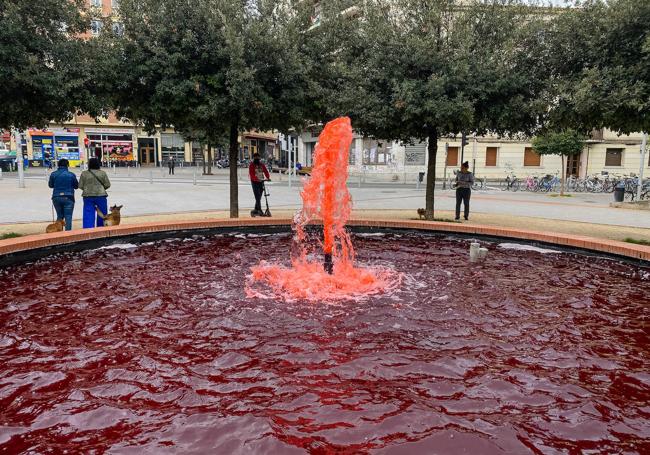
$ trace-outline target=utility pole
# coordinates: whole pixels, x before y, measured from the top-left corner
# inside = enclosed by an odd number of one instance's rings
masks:
[[[644,132],[642,138],[641,151],[640,149],[641,156],[640,169],[637,188],[637,201],[639,201],[641,197],[642,190],[643,184],[643,178],[644,170],[646,163],[646,151],[648,134]]]
[[[477,152],[477,142],[476,133],[473,133],[473,140],[472,155],[473,159],[472,174],[475,175],[476,156]]]
[[[465,133],[463,132],[461,135],[461,156],[460,163],[462,164],[464,161],[464,148],[468,143],[467,138]]]
[[[25,188],[24,171],[23,163],[22,144],[21,134],[18,129],[14,129],[14,135],[16,146],[16,160],[18,175],[19,184],[19,188]]]

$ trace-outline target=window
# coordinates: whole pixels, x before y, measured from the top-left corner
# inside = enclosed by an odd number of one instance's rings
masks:
[[[390,148],[387,143],[377,141],[377,140],[369,138],[363,138],[363,153],[362,157],[363,161],[363,165],[387,165],[390,161]]]
[[[350,165],[354,165],[355,163],[355,155],[356,151],[355,147],[356,139],[352,139],[349,150],[349,155],[348,164]]]
[[[116,22],[112,24],[112,30],[114,35],[118,36],[122,36],[124,31],[124,27],[122,23],[120,22]]]
[[[605,166],[609,167],[610,166],[614,166],[618,167],[622,166],[622,158],[624,149],[607,148],[606,151]]]
[[[447,166],[458,166],[458,152],[459,148],[457,147],[448,147],[446,163]]]
[[[493,167],[497,166],[497,158],[498,148],[496,147],[487,147],[486,150],[486,155],[485,166],[488,167]]]
[[[178,162],[184,162],[185,152],[184,141],[182,137],[178,134],[161,134],[162,153],[162,157],[163,161],[169,161],[172,157]]]
[[[541,166],[541,155],[535,152],[532,147],[526,147],[524,151],[524,166],[537,167]]]
[[[99,20],[92,20],[91,23],[91,31],[92,35],[96,36],[100,34],[101,31],[103,26],[102,22]]]

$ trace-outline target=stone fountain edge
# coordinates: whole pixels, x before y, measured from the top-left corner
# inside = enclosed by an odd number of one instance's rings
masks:
[[[266,229],[276,227],[286,231],[293,221],[288,218],[253,218],[251,219],[224,219],[142,223],[36,235],[0,240],[0,266],[29,260],[28,253],[37,250],[47,250],[64,245],[86,243],[101,240],[149,234],[195,231],[218,229],[254,228],[258,227]],[[585,236],[481,225],[415,220],[373,219],[350,219],[347,225],[355,229],[375,229],[412,230],[486,237],[531,242],[562,247],[566,249],[577,249],[630,259],[646,264],[650,262],[650,246],[646,246],[606,239],[601,239]]]

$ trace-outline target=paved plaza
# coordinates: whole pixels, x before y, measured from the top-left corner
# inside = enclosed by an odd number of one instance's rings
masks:
[[[611,208],[609,204],[613,199],[612,194],[579,193],[563,198],[541,193],[504,192],[495,187],[484,191],[474,191],[471,205],[473,222],[536,228],[580,233],[580,226],[591,225],[609,232],[605,237],[622,238],[628,235],[638,238],[650,238],[650,211]],[[113,185],[109,191],[109,202],[125,206],[122,212],[125,224],[131,219],[142,221],[147,218],[182,219],[196,218],[202,214],[222,217],[229,207],[228,170],[216,169],[213,176],[202,176],[193,168],[177,169],[175,176],[169,176],[166,169],[121,169],[108,170]],[[16,174],[5,173],[0,181],[0,232],[14,231],[24,233],[38,232],[43,228],[34,224],[52,221],[52,207],[44,169],[30,169],[26,174],[26,189],[18,188]],[[425,188],[412,183],[381,181],[368,174],[365,179],[351,176],[349,184],[355,211],[377,216],[404,217],[416,217],[415,209],[424,206]],[[274,174],[270,189],[270,204],[275,216],[287,216],[301,206],[301,179],[294,179],[290,188],[285,175]],[[449,217],[455,205],[455,192],[437,187],[435,203],[437,216]],[[247,216],[254,202],[250,185],[246,179],[246,169],[241,169],[239,183],[241,216]],[[73,219],[79,220],[81,216],[81,193],[79,191]],[[561,229],[571,223],[574,227]]]

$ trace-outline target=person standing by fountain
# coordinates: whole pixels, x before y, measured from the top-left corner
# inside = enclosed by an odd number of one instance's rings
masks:
[[[460,212],[461,202],[464,206],[464,219],[468,221],[469,213],[469,205],[471,194],[471,188],[474,183],[474,177],[473,173],[469,171],[469,162],[462,163],[460,172],[456,173],[456,203],[455,220],[460,220]]]
[[[264,193],[264,181],[270,180],[270,175],[268,170],[265,165],[261,162],[259,153],[255,153],[253,156],[253,160],[249,166],[249,175],[251,182],[255,199],[255,207],[253,211],[256,215],[262,215],[264,214],[261,208],[261,198]]]
[[[110,181],[106,173],[100,169],[100,162],[98,158],[91,158],[88,163],[88,170],[82,172],[79,183],[79,188],[83,190],[82,195],[84,204],[83,207],[83,229],[104,226],[104,221],[96,212],[97,207],[103,214],[107,214],[108,210],[107,195],[107,190],[111,185]]]
[[[48,186],[53,189],[52,198],[52,203],[57,215],[57,220],[65,220],[65,230],[69,232],[72,228],[72,217],[75,203],[74,192],[79,186],[76,175],[68,170],[69,163],[67,159],[62,159],[58,161],[58,169],[51,174],[49,178]]]

